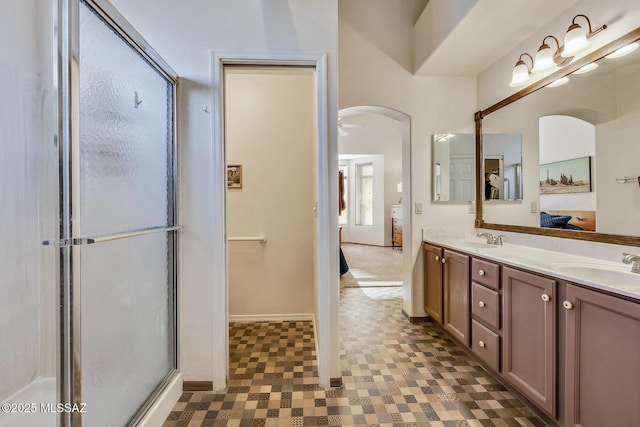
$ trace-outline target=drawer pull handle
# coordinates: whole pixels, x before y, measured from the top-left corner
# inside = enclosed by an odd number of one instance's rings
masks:
[[[544,302],[549,302],[551,300],[550,296],[546,294],[542,294],[542,296],[541,297]]]
[[[436,261],[439,261],[440,259],[440,257],[436,255],[435,258]]]
[[[568,301],[564,301],[563,303],[563,307],[568,310],[572,310],[574,306],[573,305],[572,303]]]
[[[482,341],[478,341],[480,342],[478,343],[480,347],[484,348],[486,344]]]
[[[479,301],[478,305],[481,307],[485,307],[485,305],[486,305],[484,301]]]
[[[485,275],[485,271],[483,270],[479,270],[478,274],[481,276],[484,276]]]

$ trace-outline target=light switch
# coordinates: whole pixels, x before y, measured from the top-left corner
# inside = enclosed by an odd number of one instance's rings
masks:
[[[422,214],[422,203],[415,202],[415,213],[418,214]]]

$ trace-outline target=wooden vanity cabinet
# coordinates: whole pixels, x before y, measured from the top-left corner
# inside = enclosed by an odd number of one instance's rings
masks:
[[[556,306],[557,282],[549,278],[507,267],[502,267],[503,311],[502,375],[516,388],[528,398],[553,417],[557,418],[557,403],[556,399],[557,381],[557,355],[556,351],[557,333],[556,324],[557,310]]]
[[[470,257],[463,254],[451,251],[445,249],[443,255],[443,281],[444,303],[444,328],[462,343],[468,347],[470,343],[470,304],[469,306],[470,282],[469,273]]]
[[[425,243],[423,245],[424,267],[425,271],[424,276],[425,285],[424,294],[424,310],[434,321],[442,325],[443,321],[443,265],[442,261],[443,255],[443,249],[436,246]]]
[[[425,272],[424,303],[425,312],[436,322],[440,324],[454,337],[465,345],[469,347],[470,327],[469,287],[470,283],[469,273],[470,257],[466,255],[425,243],[423,247]]]
[[[425,311],[455,338],[469,347],[476,357],[496,375],[504,379],[533,404],[545,412],[556,425],[566,427],[640,426],[640,301],[615,295],[474,257],[424,243],[425,277]]]
[[[620,298],[568,284],[561,310],[566,317],[565,341],[565,425],[586,427],[599,426],[640,426],[640,304]]]

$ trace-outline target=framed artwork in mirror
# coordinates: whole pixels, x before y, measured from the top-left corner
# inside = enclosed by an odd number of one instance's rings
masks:
[[[580,158],[572,159],[550,163],[540,165],[540,195],[574,193],[591,192],[591,157],[582,157]]]

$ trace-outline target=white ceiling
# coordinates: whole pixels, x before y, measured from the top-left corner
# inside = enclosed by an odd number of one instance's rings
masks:
[[[414,64],[416,75],[476,76],[516,47],[576,2],[577,0],[480,0],[427,59],[423,64]],[[428,6],[423,13],[428,13]]]

